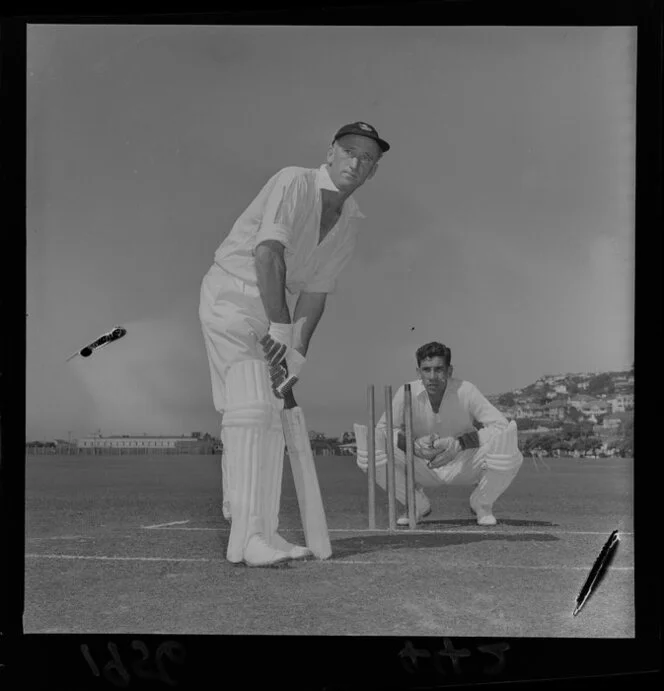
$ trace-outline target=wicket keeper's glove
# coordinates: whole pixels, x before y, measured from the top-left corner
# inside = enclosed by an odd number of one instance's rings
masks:
[[[435,434],[430,434],[419,438],[414,443],[414,454],[419,457],[428,460],[432,460],[439,451],[434,448],[434,443],[437,437]]]
[[[462,449],[458,441],[453,437],[446,437],[437,439],[434,445],[437,450],[437,454],[428,464],[429,468],[433,469],[444,466],[453,460]]]

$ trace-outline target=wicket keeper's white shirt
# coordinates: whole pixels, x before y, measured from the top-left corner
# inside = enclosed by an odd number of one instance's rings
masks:
[[[434,413],[425,387],[420,379],[410,382],[411,388],[413,435],[414,440],[432,433],[445,437],[451,436],[455,437],[475,430],[473,420],[480,422],[484,427],[478,431],[481,446],[498,432],[507,428],[508,422],[501,412],[490,403],[471,382],[450,377],[448,381],[438,413]],[[394,429],[404,430],[403,422],[404,406],[404,386],[400,386],[393,398],[392,407]],[[387,426],[384,413],[377,424],[377,430],[384,432]]]
[[[315,169],[287,166],[272,177],[235,223],[229,234],[215,253],[215,263],[228,273],[253,286],[258,286],[253,254],[257,245],[266,240],[277,240],[285,246],[286,286],[289,293],[310,292],[333,293],[339,275],[350,259],[356,243],[359,219],[364,217],[353,198],[349,197],[345,202],[338,222],[318,245],[322,204],[321,189],[337,190],[325,166]]]

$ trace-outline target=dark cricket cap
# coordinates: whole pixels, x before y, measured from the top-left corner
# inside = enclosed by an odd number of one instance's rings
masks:
[[[347,135],[357,135],[367,137],[377,142],[383,153],[387,152],[390,148],[390,145],[384,140],[380,138],[376,129],[371,125],[365,122],[359,121],[344,126],[336,133],[333,141],[337,141],[341,137]]]

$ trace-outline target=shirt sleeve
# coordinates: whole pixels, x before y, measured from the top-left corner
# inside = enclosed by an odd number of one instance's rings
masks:
[[[335,292],[338,277],[351,260],[357,241],[357,231],[353,228],[346,236],[341,244],[328,260],[316,270],[314,274],[304,287],[305,292],[315,292],[331,294]]]
[[[476,386],[466,381],[459,390],[460,398],[471,416],[482,424],[483,428],[478,431],[479,441],[481,446],[487,443],[493,436],[507,428],[508,422],[504,415],[486,399]]]
[[[306,181],[299,171],[292,169],[284,169],[275,175],[263,210],[261,223],[254,242],[254,248],[266,240],[275,240],[284,245],[287,250],[292,250],[297,230],[302,227],[306,204],[307,194]]]

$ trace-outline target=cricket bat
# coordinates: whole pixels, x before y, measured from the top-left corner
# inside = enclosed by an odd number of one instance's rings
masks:
[[[281,412],[282,424],[300,510],[306,545],[318,559],[328,559],[332,553],[324,509],[305,418],[302,410],[296,403],[291,390],[285,396],[285,406]]]

